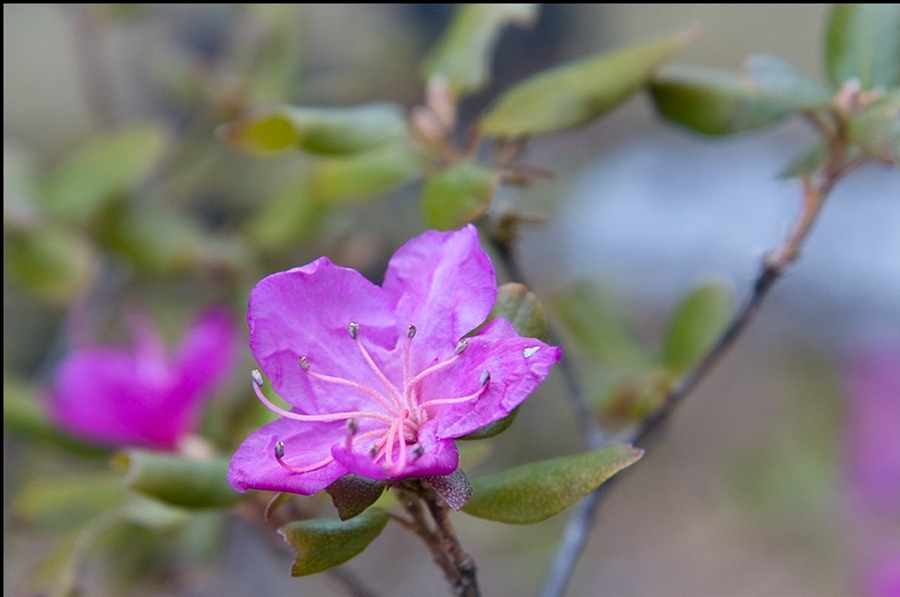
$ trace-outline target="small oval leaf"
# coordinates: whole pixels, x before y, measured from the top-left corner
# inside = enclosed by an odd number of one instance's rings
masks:
[[[497,298],[488,319],[499,317],[507,319],[521,336],[534,338],[547,339],[547,322],[546,315],[543,305],[536,295],[527,289],[523,284],[514,282],[501,285],[498,289]]]
[[[505,431],[512,425],[521,405],[511,410],[509,414],[502,418],[477,429],[474,431],[458,438],[458,440],[481,440],[496,436]]]
[[[779,174],[778,177],[783,179],[808,176],[818,169],[828,159],[828,146],[824,139],[816,138],[805,148],[792,159]]]
[[[348,520],[360,514],[377,501],[385,490],[386,484],[382,481],[361,477],[352,474],[348,474],[335,481],[326,488],[326,492],[331,496],[333,504],[338,511],[339,516],[342,521]]]
[[[689,38],[688,34],[678,34],[638,44],[555,67],[541,72],[517,84],[502,94],[479,120],[476,127],[483,135],[516,138],[568,129],[585,124],[617,106],[639,90],[652,76],[656,69],[676,51],[685,45]]]
[[[880,98],[850,117],[848,124],[848,130],[850,137],[860,145],[865,152],[882,161],[889,164],[900,164],[900,88]]]
[[[537,17],[538,6],[534,4],[467,4],[458,6],[446,32],[424,62],[423,69],[427,79],[437,76],[443,78],[456,94],[476,92],[488,83],[490,66],[493,50],[500,33],[506,24],[515,24],[523,27],[532,25]]]
[[[786,61],[776,56],[764,54],[757,54],[748,59],[746,65],[746,71],[751,80],[763,91],[770,96],[783,102],[785,106],[805,110],[812,110],[826,108],[830,105],[832,98],[832,93],[817,81],[796,68]]]
[[[736,72],[714,68],[683,65],[668,65],[658,73],[650,87],[650,92],[658,112],[662,117],[700,133],[711,135],[725,135],[759,129],[772,125],[789,115],[789,111],[779,102],[770,97]]]
[[[679,303],[670,319],[664,342],[661,358],[662,363],[676,372],[682,372],[694,365],[711,346],[726,325],[733,312],[733,304],[731,292],[727,286],[717,283],[709,283],[697,287],[688,292]]]
[[[500,182],[498,172],[473,163],[464,162],[437,173],[427,178],[421,192],[421,207],[424,219],[429,226],[441,230],[449,230],[458,228],[479,218],[487,210]]]
[[[827,31],[825,57],[826,69],[834,86],[841,87],[850,79],[858,79],[863,90],[878,86],[890,88],[900,85],[900,4],[886,3],[882,4],[836,4],[832,11]]]
[[[336,156],[319,159],[311,168],[308,190],[312,198],[325,204],[337,204],[353,200],[368,199],[392,190],[410,180],[419,172],[419,162],[415,153],[404,146],[386,146],[347,156]]]
[[[157,499],[169,505],[187,508],[214,508],[230,506],[241,500],[243,496],[235,491],[227,482],[229,459],[224,457],[217,457],[206,460],[192,459],[177,455],[151,452],[139,450],[131,450],[116,456],[115,463],[128,469],[124,480],[126,487],[140,494]]]
[[[595,451],[527,464],[499,473],[471,480],[473,494],[461,509],[468,514],[481,518],[512,524],[533,524],[544,520],[572,506],[616,473],[637,461],[644,451],[625,444],[620,444]]]
[[[269,154],[295,149],[323,155],[343,155],[368,150],[405,137],[407,133],[407,122],[402,108],[396,104],[384,102],[350,107],[284,107],[274,111],[223,125],[217,132],[220,139],[232,146],[251,153]]]
[[[96,263],[96,255],[94,247],[78,233],[53,225],[29,230],[10,231],[5,240],[4,253],[4,270],[26,290],[41,299],[53,304],[66,305],[75,300],[94,278]]]
[[[347,521],[341,521],[335,518],[306,520],[289,523],[281,527],[279,531],[286,541],[297,553],[291,572],[292,576],[304,576],[317,573],[346,562],[360,553],[381,533],[389,518],[388,514],[380,508],[374,507]]]
[[[72,152],[47,179],[42,196],[49,211],[60,217],[81,223],[88,222],[121,194],[137,187],[150,173],[165,151],[168,133],[156,125],[134,125],[113,132],[92,138]]]

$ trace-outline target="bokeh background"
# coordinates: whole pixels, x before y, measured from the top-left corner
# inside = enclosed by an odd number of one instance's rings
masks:
[[[623,478],[600,509],[596,526],[569,589],[572,596],[717,595],[751,596],[892,595],[884,578],[900,575],[900,487],[889,482],[900,474],[889,462],[873,474],[887,484],[887,497],[872,502],[865,461],[900,460],[900,432],[874,452],[859,447],[879,423],[900,418],[900,388],[888,372],[900,368],[900,174],[869,165],[838,184],[799,262],[775,289],[757,321],[679,412],[662,440]],[[214,129],[251,104],[347,105],[387,99],[412,107],[422,100],[418,64],[451,16],[452,5],[247,7],[218,5],[113,7],[4,5],[4,221],[15,206],[8,181],[25,161],[40,175],[74,145],[104,126],[137,121],[159,122],[184,142],[166,161],[167,180],[151,184],[153,198],[175,208],[222,241],[288,177],[292,162],[247,157],[217,144]],[[523,191],[503,189],[497,201],[546,218],[524,229],[518,249],[531,286],[542,298],[582,279],[597,284],[641,339],[654,346],[677,299],[696,283],[716,278],[745,295],[761,258],[784,238],[798,209],[798,185],[775,176],[811,135],[801,121],[760,133],[726,140],[703,139],[660,122],[643,95],[583,130],[534,140],[526,161],[554,170],[557,176]],[[650,36],[699,25],[701,33],[676,61],[738,69],[746,57],[757,52],[775,53],[819,78],[827,5],[753,6],[547,5],[532,29],[508,29],[499,40],[491,86],[461,105],[461,119],[470,119],[502,89],[540,68]],[[377,278],[393,249],[422,228],[414,186],[365,204],[352,204],[327,214],[292,245],[256,265],[260,275],[325,255]],[[221,552],[139,592],[150,595],[342,595],[342,587],[327,576],[290,579],[289,556],[236,517],[224,528]],[[228,301],[239,315],[252,280],[221,282],[235,247],[225,242],[224,274],[212,267],[151,274],[116,261],[93,292],[97,319],[109,323],[123,294],[145,301],[172,339],[198,296]],[[478,562],[485,596],[533,594],[541,584],[566,518],[566,513],[533,527],[506,526],[460,515],[453,518],[463,543]],[[45,381],[61,355],[60,334],[66,324],[64,305],[36,301],[5,274],[4,281],[4,374]],[[578,451],[576,427],[556,375],[522,409],[514,428],[490,442],[491,455],[475,472]],[[439,572],[415,537],[393,525],[348,567],[382,595],[441,595],[447,592]],[[4,595],[17,595],[51,544],[41,533],[17,523],[11,497],[33,448],[4,433]],[[239,400],[252,359],[246,350],[226,400]]]

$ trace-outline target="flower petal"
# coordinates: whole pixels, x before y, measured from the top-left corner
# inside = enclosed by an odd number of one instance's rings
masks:
[[[401,325],[414,324],[417,329],[416,343],[418,352],[426,346],[435,350],[451,347],[461,338],[482,323],[489,313],[496,299],[497,291],[494,269],[487,254],[480,246],[476,229],[471,224],[461,230],[448,232],[429,231],[409,241],[396,252],[390,261],[383,285]],[[431,355],[425,355],[423,362],[431,362]]]
[[[458,466],[458,451],[453,440],[439,439],[435,436],[435,424],[428,423],[419,428],[417,445],[421,447],[423,451],[421,456],[413,461],[409,459],[401,472],[393,472],[385,469],[380,460],[377,464],[367,455],[353,451],[348,453],[342,445],[336,445],[332,447],[332,456],[351,472],[360,476],[376,479],[396,479],[432,475],[450,475]]]
[[[238,491],[243,492],[249,489],[280,491],[304,495],[313,495],[347,473],[346,467],[333,460],[319,468],[303,473],[292,472],[279,465],[274,455],[276,441],[284,441],[285,449],[284,463],[294,467],[307,466],[330,458],[332,445],[343,440],[346,433],[345,425],[341,422],[315,423],[303,423],[286,419],[279,419],[250,434],[233,455],[229,469],[228,482]]]
[[[195,322],[183,338],[175,359],[175,367],[181,377],[180,387],[179,391],[186,402],[192,402],[213,389],[227,377],[237,358],[237,333],[230,315],[226,309],[220,307],[207,310]]]
[[[187,429],[188,422],[185,410],[172,408],[173,398],[177,398],[173,376],[141,375],[140,363],[129,352],[112,349],[86,349],[71,353],[57,369],[56,384],[48,405],[51,416],[61,428],[86,439],[108,445],[126,445],[162,449],[174,449],[178,439]]]
[[[475,336],[468,338],[468,347],[458,363],[426,379],[423,385],[423,394],[426,400],[467,396],[477,391],[483,371],[489,372],[490,378],[486,391],[473,401],[436,405],[433,417],[438,422],[436,435],[440,438],[460,437],[506,416],[517,406],[547,377],[550,367],[561,357],[561,350],[536,339],[520,337],[508,320],[499,318],[492,321]]]
[[[386,390],[365,361],[355,343],[348,335],[347,326],[351,321],[358,323],[366,346],[380,364],[386,360],[385,353],[396,345],[398,326],[384,293],[355,270],[336,266],[323,257],[305,266],[273,274],[261,280],[251,292],[248,314],[251,350],[279,395],[304,412],[312,414],[347,411],[371,406],[372,398],[362,392],[338,385],[315,380],[301,369],[297,359],[305,355],[313,370],[322,374],[349,379],[380,391]]]

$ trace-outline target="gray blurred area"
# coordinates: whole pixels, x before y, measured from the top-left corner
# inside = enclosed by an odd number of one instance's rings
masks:
[[[798,263],[776,287],[757,321],[679,412],[664,437],[633,470],[627,471],[600,509],[594,530],[569,589],[572,597],[701,597],[838,596],[859,594],[870,531],[900,538],[900,514],[892,513],[877,531],[856,523],[854,506],[847,496],[844,447],[845,363],[855,347],[900,339],[900,172],[868,165],[837,186]],[[524,229],[520,245],[522,265],[539,295],[586,278],[608,290],[625,317],[650,345],[658,342],[673,304],[694,284],[709,279],[726,280],[739,299],[747,294],[760,259],[786,237],[800,204],[797,184],[775,176],[811,135],[802,122],[794,122],[762,133],[724,140],[703,139],[658,121],[643,95],[584,130],[534,140],[525,161],[554,169],[557,177],[521,192],[504,190],[500,198],[547,219]],[[78,49],[74,7],[4,5],[4,145],[50,159],[93,127],[78,51],[103,55],[117,119],[164,118],[179,126],[179,104],[157,89],[147,64],[170,59],[169,45],[188,57],[216,56],[223,44],[236,8],[217,5],[147,7],[141,18],[105,30],[100,47]],[[539,68],[646,37],[700,25],[700,35],[676,60],[735,69],[753,52],[775,53],[818,78],[827,5],[549,5],[533,31],[510,31],[500,39],[494,85],[462,107],[469,118],[503,87]],[[297,101],[343,104],[388,98],[412,107],[421,93],[416,64],[450,16],[447,6],[313,5],[304,8],[308,71]],[[290,579],[288,555],[236,517],[227,527],[220,557],[203,568],[182,571],[177,589],[150,589],[146,595],[345,595],[344,588],[329,575]],[[485,597],[533,595],[542,582],[568,514],[563,514],[532,527],[506,526],[460,515],[453,518],[462,541],[477,562]],[[524,405],[513,429],[491,442],[492,458],[472,472],[578,451],[576,428],[558,375]],[[347,567],[381,595],[445,595],[445,582],[416,538],[394,524]],[[41,537],[20,536],[13,551],[4,525],[4,595],[13,595],[47,548]],[[4,354],[47,325],[30,306],[4,302]],[[388,207],[416,210],[414,196],[387,199]]]

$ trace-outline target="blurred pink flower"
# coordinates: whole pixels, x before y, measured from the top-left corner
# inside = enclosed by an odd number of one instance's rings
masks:
[[[128,317],[133,337],[133,349],[100,346],[77,349],[70,353],[59,366],[48,403],[49,415],[60,427],[73,435],[102,445],[142,447],[163,450],[175,450],[180,440],[195,430],[201,404],[227,375],[237,356],[237,331],[225,309],[214,308],[203,313],[186,333],[174,357],[169,359],[156,329],[144,313],[134,312]]]
[[[305,266],[267,276],[251,291],[248,315],[251,350],[278,394],[292,406],[289,412],[274,405],[261,393],[262,376],[255,370],[253,386],[260,400],[283,417],[252,433],[237,450],[231,462],[229,481],[239,492],[250,488],[313,494],[348,473],[379,480],[450,474],[457,469],[458,453],[453,440],[509,415],[546,377],[552,364],[559,359],[560,350],[535,339],[521,337],[507,320],[495,319],[473,336],[465,336],[485,321],[497,296],[494,270],[471,225],[461,230],[444,233],[429,231],[403,245],[391,259],[382,288],[373,284],[356,271],[334,265],[323,257]]]

